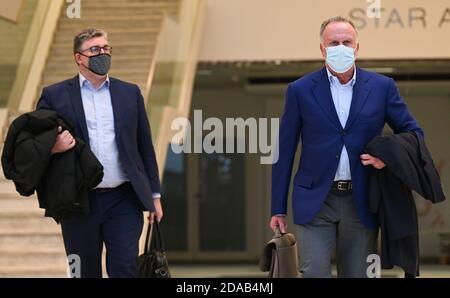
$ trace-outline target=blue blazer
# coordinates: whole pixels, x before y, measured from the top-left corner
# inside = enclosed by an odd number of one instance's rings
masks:
[[[293,180],[292,206],[295,224],[305,224],[312,220],[322,207],[334,179],[343,145],[345,144],[348,153],[353,184],[353,194],[361,222],[368,228],[374,228],[378,225],[375,216],[368,211],[367,188],[370,167],[361,164],[360,155],[364,153],[366,144],[374,137],[381,133],[386,122],[395,132],[416,131],[423,136],[423,131],[409,112],[407,107],[400,95],[393,79],[357,68],[356,81],[353,88],[353,96],[349,116],[345,126],[341,126],[333,101],[325,67],[318,71],[307,75],[291,83],[287,88],[285,106],[280,125],[279,136],[279,158],[272,168],[272,200],[271,211],[272,215],[287,214],[287,201],[295,153],[300,139],[302,148],[299,166]]]
[[[155,211],[153,203],[152,194],[161,192],[157,162],[151,137],[151,131],[146,112],[142,95],[137,85],[132,84],[110,77],[110,91],[113,110],[115,129],[115,134],[120,160],[129,179],[145,210],[150,211]],[[44,88],[36,109],[48,109],[56,111],[71,121],[75,128],[75,134],[89,145],[89,138],[79,83],[79,75],[75,77]]]

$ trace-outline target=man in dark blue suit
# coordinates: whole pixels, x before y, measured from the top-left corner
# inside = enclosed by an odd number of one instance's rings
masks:
[[[350,20],[342,17],[336,17],[327,20],[322,24],[320,32],[321,42],[320,46],[325,62],[325,67],[318,71],[307,75],[289,85],[286,94],[286,100],[279,133],[279,159],[272,167],[272,216],[270,225],[273,230],[278,226],[283,233],[286,228],[287,200],[294,157],[300,138],[302,147],[299,167],[294,177],[292,198],[294,221],[299,242],[299,269],[303,277],[331,277],[331,258],[335,246],[338,277],[367,277],[367,256],[376,253],[377,223],[375,215],[368,212],[367,191],[369,165],[381,170],[385,165],[381,160],[364,152],[365,146],[372,138],[381,133],[386,121],[395,133],[410,131],[418,131],[423,137],[423,132],[409,112],[392,79],[381,75],[365,71],[355,66],[355,61],[359,48],[356,28]]]
[[[150,211],[149,220],[161,220],[163,213],[160,200],[160,184],[157,163],[151,137],[151,132],[142,96],[138,86],[107,76],[110,67],[112,48],[108,44],[106,32],[92,28],[84,30],[74,37],[74,58],[79,68],[79,74],[73,78],[44,88],[36,109],[49,109],[59,112],[74,124],[76,135],[86,142],[104,168],[104,176],[102,181],[96,188],[89,192],[90,212],[86,218],[79,218],[69,221],[62,221],[61,226],[67,255],[75,255],[79,257],[80,264],[74,264],[73,275],[84,277],[102,277],[102,247],[106,246],[106,269],[109,277],[136,277],[137,271],[136,258],[139,252],[139,240],[143,226],[143,211]],[[61,129],[52,150],[53,155],[72,149],[75,145],[75,138],[68,132]]]

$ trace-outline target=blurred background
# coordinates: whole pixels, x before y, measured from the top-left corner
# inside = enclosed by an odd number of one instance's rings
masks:
[[[113,51],[111,76],[138,84],[144,96],[150,121],[163,184],[162,194],[165,217],[162,224],[168,257],[175,277],[247,277],[265,276],[256,266],[262,247],[273,236],[268,227],[270,212],[270,184],[271,166],[260,164],[260,154],[200,153],[175,154],[171,148],[171,139],[177,131],[171,130],[171,122],[178,117],[186,117],[193,123],[193,110],[202,110],[203,119],[214,116],[225,122],[225,118],[280,118],[284,102],[284,93],[288,83],[323,66],[319,45],[319,28],[323,20],[338,15],[350,18],[358,28],[360,49],[357,66],[394,78],[411,111],[425,131],[427,143],[441,176],[444,191],[450,188],[450,38],[450,0],[340,0],[281,0],[7,0],[0,0],[0,138],[2,142],[11,121],[20,114],[33,110],[44,86],[75,76],[77,71],[72,52],[73,36],[84,28],[95,27],[107,31]],[[35,197],[21,198],[15,191],[13,183],[0,175],[0,277],[45,276],[64,277],[66,271],[64,250],[59,228],[53,220],[44,218]],[[416,195],[420,227],[421,276],[450,277],[450,201],[435,206]],[[383,271],[383,276],[402,276],[400,270]],[[290,222],[288,229],[293,232],[294,225]],[[373,10],[379,6],[380,16]]]

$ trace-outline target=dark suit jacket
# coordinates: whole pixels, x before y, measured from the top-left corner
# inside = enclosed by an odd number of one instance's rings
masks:
[[[419,276],[419,254],[418,221],[415,203],[412,193],[412,189],[426,199],[435,203],[445,200],[439,176],[429,152],[422,137],[414,132],[385,136],[376,136],[367,146],[368,153],[379,158],[387,165],[382,170],[371,169],[369,188],[369,203],[370,211],[378,216],[381,229],[381,259],[383,268],[389,269],[396,265],[400,267],[410,276]]]
[[[160,183],[157,163],[151,136],[151,131],[141,93],[137,85],[132,84],[110,77],[110,91],[113,110],[115,129],[115,134],[120,160],[129,179],[145,210],[154,211],[152,195],[160,192]],[[89,136],[82,101],[78,75],[75,77],[44,88],[41,96],[37,105],[37,109],[50,109],[58,112],[75,124],[75,133],[85,142],[89,145]]]
[[[376,217],[368,211],[367,198],[367,186],[370,168],[362,165],[360,157],[369,141],[381,132],[386,122],[395,132],[416,131],[423,134],[416,121],[409,112],[392,79],[381,75],[356,68],[356,81],[354,85],[351,106],[345,127],[341,126],[333,101],[325,66],[320,70],[307,75],[289,84],[286,94],[286,103],[279,130],[279,159],[272,167],[272,215],[287,214],[287,201],[295,153],[300,139],[302,144],[300,163],[294,178],[292,198],[294,220],[295,224],[305,224],[314,218],[323,205],[334,179],[343,146],[347,148],[353,185],[353,193],[358,213],[363,224],[369,228],[377,227]]]
[[[71,125],[68,120],[53,111],[44,109],[23,114],[13,121],[8,131],[3,150],[2,157],[3,170],[6,178],[14,181],[17,191],[24,196],[31,196],[36,190],[40,207],[46,210],[45,216],[53,217],[57,222],[63,220],[68,220],[74,217],[83,216],[89,213],[88,191],[100,183],[103,176],[103,167],[86,144],[75,135]],[[63,153],[51,155],[51,150],[56,140],[58,125],[70,131],[76,139],[76,144],[74,148]]]

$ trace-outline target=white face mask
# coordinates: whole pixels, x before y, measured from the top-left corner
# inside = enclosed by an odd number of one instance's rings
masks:
[[[331,69],[337,73],[344,73],[348,71],[354,65],[355,59],[355,49],[342,45],[330,47],[326,47],[326,63]]]

